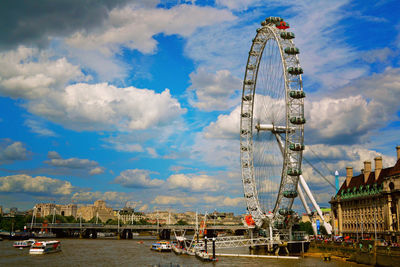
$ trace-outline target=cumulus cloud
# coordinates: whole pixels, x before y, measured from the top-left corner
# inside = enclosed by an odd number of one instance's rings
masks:
[[[54,151],[49,151],[47,157],[50,159],[62,159],[62,158],[59,154],[58,152]]]
[[[32,177],[28,175],[22,174],[17,175],[13,175],[9,176],[1,177],[0,182],[0,192],[20,193],[19,192],[36,194],[53,195],[69,195],[73,192],[74,188],[70,182],[51,178],[43,176]]]
[[[127,1],[121,0],[105,0],[101,1],[85,0],[63,0],[55,2],[50,0],[45,0],[38,2],[34,2],[27,0],[19,1],[8,1],[3,4],[0,13],[0,25],[8,25],[0,32],[0,48],[12,48],[20,44],[30,44],[43,46],[49,43],[49,36],[54,37],[61,37],[72,33],[78,30],[88,30],[96,28],[103,23],[104,20],[108,18],[108,14],[111,9],[124,5]],[[134,1],[137,2],[150,2],[154,5],[154,1],[149,1]]]
[[[73,194],[71,198],[73,202],[82,203],[91,203],[97,200],[102,200],[113,203],[120,204],[125,204],[129,199],[130,201],[131,197],[129,194],[121,192],[111,191],[102,192],[98,191],[93,192],[87,191],[88,192],[83,191],[85,192],[77,192]]]
[[[147,128],[165,124],[175,119],[187,111],[182,109],[178,101],[171,96],[170,92],[167,88],[159,94],[147,89],[140,89],[132,87],[120,88],[105,83],[99,84],[89,84],[79,83],[68,86],[61,92],[53,97],[48,98],[44,98],[39,101],[29,102],[28,106],[28,110],[35,114],[42,116],[54,122],[60,123],[69,128],[77,130],[142,130]]]
[[[10,163],[17,160],[26,160],[29,153],[25,147],[23,143],[18,141],[10,143],[11,142],[10,140],[6,140],[6,142],[2,143],[0,143],[0,164]]]
[[[76,158],[76,157],[64,159],[60,156],[58,152],[54,151],[50,151],[49,150],[48,155],[49,160],[43,162],[53,167],[64,169],[75,170],[81,170],[88,171],[90,175],[94,175],[101,174],[104,172],[105,168],[100,166],[98,162],[92,160]]]
[[[37,49],[20,46],[16,50],[0,53],[0,95],[7,96],[14,98],[20,98],[32,100],[48,97],[57,90],[61,90],[68,81],[73,80],[83,80],[87,78],[81,71],[78,66],[71,65],[66,58],[61,58],[54,60],[50,59],[50,55],[45,52],[41,52]]]
[[[125,187],[134,188],[145,188],[158,187],[164,184],[164,181],[157,179],[151,179],[150,174],[154,173],[152,172],[147,170],[135,169],[131,169],[121,172],[119,176],[114,179],[114,183],[120,184],[121,185]]]
[[[206,175],[192,175],[178,174],[170,175],[166,181],[170,189],[176,189],[194,191],[217,191],[221,189],[221,182],[214,177]]]
[[[241,109],[239,105],[235,109],[228,114],[223,114],[219,115],[216,121],[211,123],[203,129],[205,139],[206,138],[211,139],[215,138],[218,139],[238,139],[240,130],[240,115]]]
[[[100,167],[96,167],[92,169],[91,169],[89,173],[91,175],[95,175],[104,173],[104,168]]]
[[[216,206],[229,206],[233,207],[238,206],[243,206],[245,205],[243,197],[232,198],[224,196],[204,196],[203,198],[205,203],[212,204]]]
[[[229,21],[235,18],[228,10],[221,10],[209,7],[202,7],[191,5],[178,5],[169,9],[153,8],[139,8],[136,6],[127,6],[121,9],[113,9],[109,14],[109,19],[102,25],[102,29],[98,31],[89,33],[82,31],[76,33],[67,39],[67,43],[72,46],[89,49],[99,49],[106,54],[117,51],[120,45],[132,49],[136,49],[143,53],[151,53],[155,51],[158,42],[152,37],[157,34],[162,33],[169,35],[177,34],[186,37],[191,35],[197,28],[211,25],[225,21]]]
[[[194,91],[196,96],[192,101],[192,105],[202,110],[208,111],[219,110],[225,110],[231,107],[237,103],[237,99],[234,97],[240,89],[241,85],[241,80],[233,75],[227,70],[218,70],[215,74],[207,72],[204,68],[201,68],[190,74],[190,78],[191,86],[188,88],[189,92]]]
[[[89,78],[84,76],[78,66],[73,65],[64,58],[51,61],[48,54],[30,48],[21,47],[14,51],[0,53],[0,94],[14,98],[22,98],[28,100],[24,105],[30,112],[71,129],[80,131],[85,130],[135,130],[164,125],[174,120],[187,111],[180,106],[178,101],[172,97],[168,88],[160,93],[147,89],[140,89],[133,87],[119,88],[106,83],[96,84],[78,83],[66,85],[72,81],[79,81]]]
[[[204,137],[203,132],[195,135],[195,142],[191,148],[190,156],[192,159],[199,160],[208,164],[211,166],[224,166],[228,168],[235,168],[236,166],[240,166],[239,160],[240,158],[239,141],[235,142],[230,139],[210,139]]]
[[[99,164],[95,161],[93,161],[88,159],[70,158],[66,159],[58,158],[53,158],[44,162],[48,164],[49,165],[55,167],[59,167],[75,169],[84,169],[97,166]]]

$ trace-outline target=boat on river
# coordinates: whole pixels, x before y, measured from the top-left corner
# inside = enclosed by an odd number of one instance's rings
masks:
[[[160,252],[170,252],[172,248],[170,242],[166,241],[159,241],[161,242],[156,242],[152,244],[151,249],[152,250]]]
[[[176,254],[179,255],[183,253],[183,249],[179,247],[179,244],[175,243],[174,243],[170,246],[172,247],[172,251]]]
[[[54,241],[56,240],[52,241],[37,241],[31,245],[31,247],[29,251],[29,254],[46,254],[50,253],[59,252],[61,251],[61,245],[60,241]]]
[[[199,259],[203,261],[217,261],[217,259],[212,257],[214,256],[211,254],[210,254],[204,250],[198,250],[195,252],[195,256]]]
[[[34,239],[27,239],[29,240],[16,241],[14,242],[13,247],[18,248],[22,248],[31,247],[32,244],[36,242],[36,240]]]

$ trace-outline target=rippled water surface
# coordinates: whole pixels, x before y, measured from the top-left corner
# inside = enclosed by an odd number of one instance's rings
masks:
[[[210,266],[288,266],[292,267],[299,266],[363,266],[339,261],[324,262],[319,258],[305,258],[298,260],[287,260],[245,258],[219,257],[218,262],[213,263],[202,262],[193,256],[182,255],[178,256],[171,252],[166,252],[162,253],[151,251],[150,246],[153,240],[143,240],[142,243],[137,240],[93,239],[60,239],[62,246],[62,252],[44,255],[29,255],[29,248],[17,249],[13,247],[13,241],[4,240],[0,242],[0,266],[119,266],[201,266],[205,265]],[[226,250],[216,251],[222,253],[239,253],[248,254],[248,249],[243,248],[228,251]]]

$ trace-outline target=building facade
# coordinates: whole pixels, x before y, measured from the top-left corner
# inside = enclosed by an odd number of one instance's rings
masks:
[[[364,168],[359,175],[353,177],[353,167],[346,167],[346,179],[341,186],[338,192],[330,202],[332,211],[334,231],[336,235],[343,235],[350,236],[354,238],[383,238],[389,241],[396,242],[400,242],[399,208],[400,206],[400,146],[397,146],[397,161],[394,166],[386,168],[382,168],[382,157],[375,157],[375,170],[371,171],[371,161],[364,161]]]
[[[102,200],[96,200],[93,205],[79,207],[77,211],[77,218],[81,217],[83,219],[87,221],[92,219],[93,218],[97,218],[102,222],[106,222],[110,219],[117,219],[115,218],[113,209],[111,207],[107,207],[106,202]]]
[[[75,204],[60,205],[52,203],[41,203],[35,205],[34,212],[36,217],[45,217],[49,215],[53,215],[53,214],[65,216],[72,216],[76,218],[77,214],[77,205]]]

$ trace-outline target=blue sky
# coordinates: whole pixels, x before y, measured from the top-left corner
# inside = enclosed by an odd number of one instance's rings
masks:
[[[216,210],[245,213],[239,165],[239,111],[242,82],[249,49],[259,23],[269,16],[282,16],[296,35],[295,44],[301,50],[300,59],[304,72],[304,89],[308,95],[305,104],[307,123],[305,130],[306,146],[305,155],[333,182],[332,171],[337,170],[344,176],[346,166],[354,166],[356,174],[362,167],[362,162],[382,154],[384,167],[396,163],[395,146],[399,145],[400,51],[400,22],[396,12],[399,8],[397,1],[271,1],[241,0],[191,1],[41,1],[37,4],[21,0],[4,2],[0,12],[0,204],[4,207],[32,208],[35,203],[46,202],[86,204],[102,198],[115,208],[128,205],[144,211],[160,209],[211,211]],[[325,207],[334,190],[305,163],[304,173],[319,202]]]

